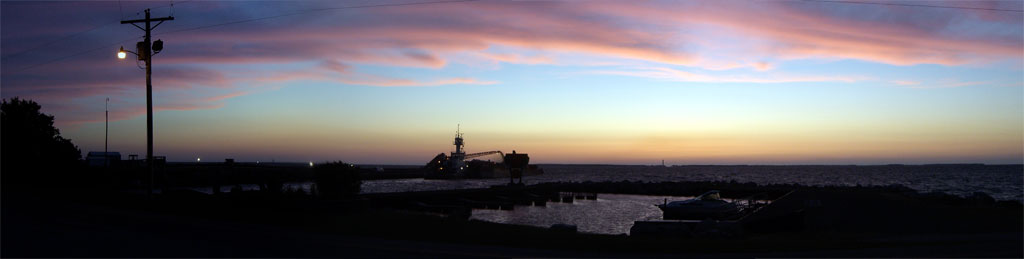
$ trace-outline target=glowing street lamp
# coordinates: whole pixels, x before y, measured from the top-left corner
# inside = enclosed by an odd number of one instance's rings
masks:
[[[117,55],[117,57],[120,59],[125,59],[127,56],[127,54],[123,47],[123,45],[118,52]]]

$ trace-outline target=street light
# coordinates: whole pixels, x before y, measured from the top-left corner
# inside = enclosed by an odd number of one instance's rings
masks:
[[[124,24],[131,24],[145,32],[144,40],[136,44],[136,52],[132,52],[138,57],[138,61],[144,61],[146,73],[146,105],[147,153],[147,164],[150,174],[148,197],[152,198],[154,183],[153,131],[152,87],[152,56],[163,49],[163,41],[157,40],[155,46],[151,40],[151,31],[161,24],[165,21],[174,20],[174,17],[151,18],[150,9],[145,9],[145,19],[126,20],[119,23]],[[122,59],[127,57],[127,52],[122,46],[118,53],[118,57]],[[159,22],[153,26],[152,22]],[[143,27],[136,23],[144,24]]]
[[[117,57],[120,59],[126,59],[127,57],[127,53],[130,53],[135,55],[141,59],[138,60],[146,60],[144,59],[145,55],[139,54],[144,52],[144,50],[140,49],[136,50],[140,52],[135,52],[127,50],[126,51],[122,45],[117,53]],[[157,52],[153,52],[153,54],[159,53]]]

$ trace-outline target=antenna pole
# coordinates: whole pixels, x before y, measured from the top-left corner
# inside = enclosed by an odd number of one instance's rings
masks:
[[[106,98],[105,107],[105,136],[104,151],[105,167],[109,167],[108,143],[109,133],[109,107],[108,109],[109,103],[109,97]]]

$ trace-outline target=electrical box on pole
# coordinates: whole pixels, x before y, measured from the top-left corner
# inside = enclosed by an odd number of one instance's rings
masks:
[[[136,53],[138,53],[137,57],[139,61],[144,61],[148,59],[149,52],[148,49],[146,42],[142,41],[144,42],[137,42],[136,47]]]

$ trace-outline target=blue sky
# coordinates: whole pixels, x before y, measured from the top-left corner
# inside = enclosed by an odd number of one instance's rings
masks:
[[[469,152],[495,150],[527,152],[540,163],[575,163],[674,164],[797,164],[962,163],[1021,163],[1024,158],[1024,59],[1022,12],[809,2],[656,1],[627,4],[615,1],[461,2],[314,11],[299,15],[249,21],[253,19],[325,8],[360,6],[358,2],[187,2],[174,4],[175,19],[156,29],[167,49],[154,58],[156,153],[173,161],[216,160],[343,161],[385,164],[421,164],[437,153],[450,151],[455,127],[461,123]],[[85,151],[103,150],[103,99],[111,97],[111,150],[145,155],[144,74],[132,62],[114,58],[118,46],[131,46],[139,30],[115,21],[149,6],[157,17],[172,14],[166,2],[80,2],[2,3],[2,95],[37,100],[56,118],[58,128]],[[1023,8],[1018,1],[927,2],[923,4],[1013,10]],[[43,16],[22,15],[40,9],[52,10]],[[32,48],[64,38],[50,47]]]

